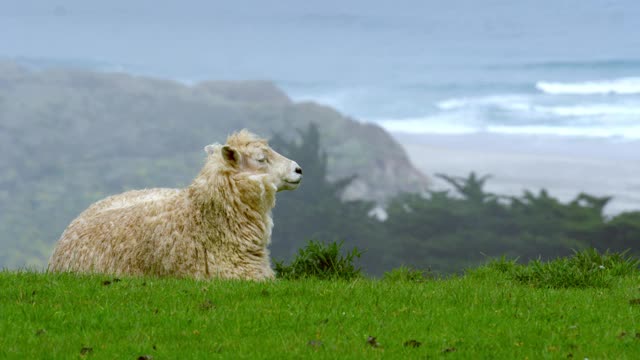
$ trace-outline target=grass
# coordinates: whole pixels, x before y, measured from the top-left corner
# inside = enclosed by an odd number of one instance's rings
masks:
[[[387,282],[422,282],[434,279],[433,275],[428,271],[424,271],[405,266],[400,267],[385,273],[382,279]]]
[[[217,281],[209,282],[176,279],[122,278],[0,271],[0,359],[137,359],[143,356],[155,359],[262,358],[354,358],[415,359],[438,358],[463,359],[542,359],[547,358],[640,359],[640,294],[638,273],[616,276],[606,287],[566,288],[541,287],[515,279],[510,273],[488,265],[464,276],[438,280],[422,278],[407,270],[382,280],[355,279],[350,281],[309,279],[266,282]]]
[[[579,252],[575,251],[572,257],[562,257],[546,262],[535,260],[526,265],[517,264],[517,260],[509,260],[504,257],[490,261],[487,266],[472,270],[469,272],[479,274],[487,270],[495,270],[505,274],[521,283],[537,287],[556,288],[586,288],[590,287],[601,288],[607,288],[620,277],[638,274],[639,260],[631,255],[626,251],[619,253],[612,253],[608,251],[601,253],[594,249],[586,249]]]
[[[343,255],[341,249],[344,242],[338,242],[326,243],[316,240],[310,240],[305,247],[299,249],[296,257],[288,265],[283,261],[275,261],[274,266],[277,277],[283,279],[292,280],[306,278],[315,278],[325,280],[351,280],[362,276],[361,269],[354,264],[361,256],[363,252],[355,248]]]

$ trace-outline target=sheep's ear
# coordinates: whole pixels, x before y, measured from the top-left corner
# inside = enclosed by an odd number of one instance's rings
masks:
[[[209,155],[213,155],[216,151],[216,147],[217,148],[214,144],[212,144],[204,147],[204,151]]]
[[[239,154],[235,149],[228,145],[224,145],[221,149],[222,155],[225,160],[229,163],[234,165],[238,163],[240,161],[239,156]]]

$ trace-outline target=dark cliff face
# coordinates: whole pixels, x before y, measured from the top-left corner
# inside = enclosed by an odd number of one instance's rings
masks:
[[[124,74],[65,70],[29,71],[10,63],[0,63],[0,109],[3,143],[0,147],[3,152],[1,166],[16,170],[12,180],[29,182],[46,174],[45,169],[53,171],[90,160],[93,165],[103,162],[101,171],[129,165],[126,161],[120,164],[113,159],[146,158],[158,161],[182,155],[197,158],[203,146],[214,141],[223,141],[230,132],[246,127],[265,136],[280,134],[291,139],[311,123],[317,124],[328,159],[330,178],[335,179],[358,175],[344,197],[381,201],[400,191],[414,191],[425,187],[426,179],[410,163],[403,149],[380,126],[362,123],[344,116],[328,107],[313,103],[294,103],[279,89],[271,83],[262,81],[210,81],[188,86],[171,81],[131,76]],[[132,185],[123,183],[124,188]]]

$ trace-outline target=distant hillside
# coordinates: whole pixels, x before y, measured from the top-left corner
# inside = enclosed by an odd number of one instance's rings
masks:
[[[328,156],[330,178],[335,179],[358,175],[344,197],[382,201],[399,192],[417,190],[426,186],[426,178],[411,165],[403,149],[379,126],[361,123],[343,116],[331,108],[313,103],[294,103],[279,89],[269,82],[205,82],[190,86],[171,81],[119,74],[69,70],[31,71],[9,62],[0,63],[0,210],[0,245],[7,250],[0,254],[0,267],[24,264],[41,264],[66,224],[91,202],[110,194],[133,188],[187,185],[200,168],[204,154],[201,149],[210,142],[222,142],[229,133],[245,127],[265,136],[279,134],[289,140],[296,139],[309,123],[317,123]]]

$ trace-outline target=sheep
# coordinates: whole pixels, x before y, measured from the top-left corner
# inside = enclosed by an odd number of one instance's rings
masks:
[[[109,197],[95,203],[73,220],[61,236],[50,259],[48,270],[57,272],[103,273],[116,275],[189,277],[199,279],[214,278],[264,280],[274,278],[268,250],[273,224],[271,211],[275,204],[276,192],[297,189],[302,179],[302,170],[296,162],[286,158],[269,147],[267,141],[244,129],[229,136],[225,145],[215,144],[206,146],[207,159],[201,171],[188,187],[181,189],[169,189],[161,188],[130,191]]]

